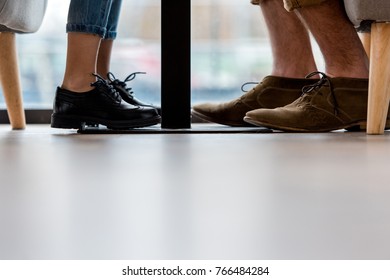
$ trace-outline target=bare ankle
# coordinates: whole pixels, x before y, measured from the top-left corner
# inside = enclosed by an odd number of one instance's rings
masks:
[[[287,68],[279,68],[273,69],[272,74],[274,76],[284,77],[291,78],[305,78],[308,74],[312,72],[317,71],[317,69],[314,65],[313,67],[309,67],[300,69],[294,68],[289,69]]]
[[[89,77],[81,79],[80,78],[74,79],[64,79],[63,84],[62,82],[61,88],[69,90],[74,92],[81,93],[89,91],[93,89],[94,88],[90,85],[94,82],[95,82],[95,78],[92,76],[93,77]]]
[[[78,86],[73,86],[65,83],[61,85],[61,88],[74,92],[78,93],[82,93],[87,92],[92,90],[94,88],[90,85]]]
[[[369,75],[368,70],[362,69],[352,68],[354,69],[327,69],[326,72],[327,76],[332,77],[340,77],[355,78],[368,79]]]

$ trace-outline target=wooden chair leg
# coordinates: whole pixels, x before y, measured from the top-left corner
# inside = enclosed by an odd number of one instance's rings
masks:
[[[369,58],[370,58],[371,40],[371,33],[367,32],[363,32],[358,34],[365,50]]]
[[[0,81],[2,88],[10,122],[13,129],[24,129],[26,125],[25,118],[25,114],[23,106],[23,102],[19,71],[17,53],[16,49],[15,34],[13,33],[5,32],[0,34]]]
[[[389,107],[390,95],[390,24],[384,23],[373,23],[371,30],[371,43],[369,89],[368,105],[367,128],[367,134],[383,134],[386,122]]]

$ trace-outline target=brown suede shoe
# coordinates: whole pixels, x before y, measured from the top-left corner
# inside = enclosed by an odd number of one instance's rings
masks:
[[[260,108],[274,108],[284,106],[296,100],[302,93],[302,87],[312,84],[319,80],[307,79],[300,79],[271,76],[267,76],[255,87],[240,97],[229,102],[221,103],[205,103],[193,106],[192,113],[195,116],[208,121],[230,126],[253,126],[243,120],[245,114],[249,111]]]
[[[270,109],[260,109],[251,111],[246,114],[244,120],[252,124],[285,131],[300,132],[326,132],[339,129],[346,129],[355,130],[357,127],[364,128],[366,124],[367,116],[368,84],[368,79],[344,78],[329,78],[325,74],[316,72],[312,74],[322,74],[321,80],[310,86],[303,87],[303,95],[292,103],[280,108]]]

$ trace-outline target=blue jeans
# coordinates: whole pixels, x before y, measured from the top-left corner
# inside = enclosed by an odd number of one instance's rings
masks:
[[[122,0],[71,0],[68,15],[68,22],[66,26],[66,32],[78,32],[98,35],[104,39],[115,39],[117,34],[117,28],[119,17]]]

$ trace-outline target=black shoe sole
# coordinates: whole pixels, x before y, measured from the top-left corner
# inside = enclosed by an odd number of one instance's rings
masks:
[[[127,129],[145,127],[155,125],[161,122],[161,116],[155,116],[148,118],[116,121],[94,118],[84,116],[64,115],[60,115],[53,113],[51,117],[51,128],[74,129],[82,129],[86,125],[103,125],[110,129]]]

